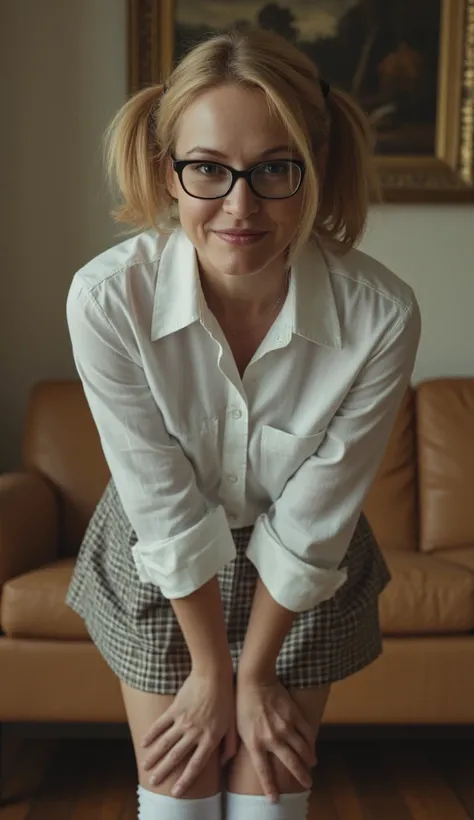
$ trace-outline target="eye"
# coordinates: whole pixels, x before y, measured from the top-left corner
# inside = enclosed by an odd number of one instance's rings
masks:
[[[289,163],[285,162],[269,162],[267,163],[263,163],[260,167],[262,171],[265,175],[274,176],[284,175],[288,173],[289,167]]]
[[[218,164],[214,163],[195,163],[187,167],[189,167],[194,173],[204,176],[213,176],[226,175],[227,171]]]

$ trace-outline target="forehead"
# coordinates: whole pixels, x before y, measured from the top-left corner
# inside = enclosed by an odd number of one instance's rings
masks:
[[[265,94],[258,89],[251,89],[230,85],[223,85],[214,89],[204,92],[184,110],[178,121],[176,139],[176,149],[182,155],[196,146],[204,147],[228,154],[250,153],[255,155],[275,146],[286,145],[291,146],[292,142],[287,130],[277,116],[270,110]]]

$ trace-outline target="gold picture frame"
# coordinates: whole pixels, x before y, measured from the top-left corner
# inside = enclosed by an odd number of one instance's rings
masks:
[[[474,0],[440,0],[439,39],[436,84],[436,113],[434,125],[434,150],[429,154],[382,155],[376,158],[382,184],[383,198],[388,202],[474,202]],[[172,69],[175,37],[175,12],[177,0],[129,0],[128,34],[129,38],[129,93],[151,84],[166,79]],[[384,4],[390,0],[379,0]]]

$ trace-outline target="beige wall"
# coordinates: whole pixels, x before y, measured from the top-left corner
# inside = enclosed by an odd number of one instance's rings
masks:
[[[17,465],[27,391],[37,379],[75,375],[64,315],[65,296],[73,272],[89,258],[114,243],[116,228],[107,215],[109,203],[102,175],[100,141],[105,126],[126,95],[126,25],[125,0],[2,0],[0,7],[0,47],[3,127],[0,131],[1,216],[0,333],[0,471]],[[415,372],[415,380],[447,374],[474,374],[474,333],[468,330],[474,304],[474,207],[414,207],[386,206],[373,210],[363,248],[382,260],[413,285],[420,300],[424,323],[423,336]]]
[[[0,421],[0,470],[9,469],[18,462],[20,437],[27,393],[34,380],[50,377],[67,377],[75,375],[65,321],[65,297],[74,270],[113,242],[116,228],[108,216],[109,204],[101,170],[101,136],[108,120],[123,101],[126,91],[126,20],[124,0],[0,0],[0,59],[2,127],[0,131],[1,206],[0,343],[1,416]]]
[[[412,285],[420,303],[423,326],[422,335],[413,377],[414,382],[439,376],[474,375],[474,205],[455,206],[387,206],[372,209],[367,232],[361,245],[362,249],[379,259]]]

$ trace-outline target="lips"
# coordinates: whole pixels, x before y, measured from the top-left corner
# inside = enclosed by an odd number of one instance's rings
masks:
[[[228,244],[244,246],[254,245],[263,239],[267,234],[267,232],[256,232],[228,231],[230,232],[222,231],[215,231],[216,236]]]
[[[235,230],[216,230],[214,232],[220,235],[233,236],[257,236],[263,235],[266,231],[248,230],[243,231]]]
[[[227,230],[218,230],[214,231],[217,237],[228,244],[242,247],[254,245],[258,243],[267,235],[268,231],[261,231],[245,229],[231,229]]]

